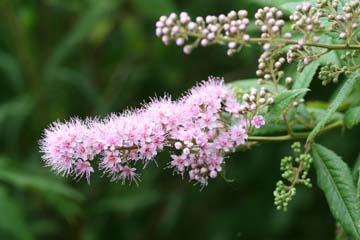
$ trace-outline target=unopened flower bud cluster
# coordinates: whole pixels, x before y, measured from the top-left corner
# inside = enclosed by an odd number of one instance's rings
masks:
[[[282,43],[271,42],[271,39],[275,39],[282,36],[282,28],[286,22],[282,18],[284,12],[274,7],[265,7],[258,10],[255,15],[255,24],[260,28],[262,33],[260,38],[269,39],[269,42],[264,43],[263,46],[264,51],[261,55],[258,60],[258,70],[255,72],[258,77],[258,83],[261,84],[268,80],[273,81],[276,85],[283,76],[284,72],[280,70],[285,62],[285,58],[281,57],[278,57],[281,53],[284,44]],[[284,36],[285,38],[289,39],[293,36],[289,33],[285,33]],[[279,59],[274,61],[277,57]]]
[[[296,11],[291,15],[290,16],[290,20],[294,22],[295,23],[291,26],[292,30],[301,32],[304,36],[303,37],[298,43],[299,46],[302,47],[304,43],[310,41],[316,42],[320,41],[318,36],[314,36],[314,33],[319,31],[324,28],[323,24],[320,21],[320,17],[322,16],[322,12],[320,11],[309,3],[302,3],[296,7]],[[311,39],[309,38],[312,37]]]
[[[358,20],[360,13],[360,1],[358,0],[351,0],[353,1],[346,2],[342,8],[342,13],[333,12],[328,15],[328,20],[333,23],[330,30],[339,33],[338,38],[346,40],[349,44],[352,39],[353,35],[353,34],[358,27]]]
[[[274,98],[273,98],[271,93],[269,93],[267,89],[263,87],[259,89],[253,88],[251,88],[249,92],[244,94],[242,98],[243,105],[241,107],[240,112],[246,113],[247,112],[251,113],[256,112],[266,105],[273,104],[274,102]],[[259,126],[254,125],[257,129]]]
[[[255,15],[255,25],[259,27],[262,33],[260,38],[272,38],[281,36],[282,27],[284,26],[285,22],[282,18],[284,13],[280,10],[274,7],[263,7],[265,8],[258,9],[258,10]],[[268,49],[268,45],[264,45],[264,49],[266,50]]]
[[[230,55],[237,51],[242,45],[249,41],[250,37],[245,31],[250,21],[247,17],[248,14],[246,10],[241,10],[239,11],[230,11],[227,15],[221,14],[217,16],[210,15],[205,17],[197,17],[193,19],[185,12],[181,12],[178,16],[176,13],[172,13],[168,16],[161,16],[156,25],[156,35],[161,38],[164,43],[168,44],[173,41],[179,46],[182,46],[184,53],[189,54],[196,47],[200,45],[204,47],[216,43],[227,44],[228,48],[228,54]]]

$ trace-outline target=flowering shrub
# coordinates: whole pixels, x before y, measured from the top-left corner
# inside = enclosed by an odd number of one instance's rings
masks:
[[[89,183],[97,161],[99,169],[113,181],[138,183],[140,179],[138,171],[139,165],[145,167],[164,149],[170,152],[168,168],[203,187],[207,185],[210,178],[216,178],[224,167],[226,154],[264,141],[282,141],[306,139],[304,149],[298,141],[292,145],[294,156],[286,156],[281,161],[280,168],[283,180],[278,181],[274,194],[276,208],[286,210],[290,201],[295,195],[298,183],[310,187],[309,170],[314,162],[319,187],[324,191],[332,213],[344,232],[355,239],[360,239],[360,183],[358,166],[351,173],[346,163],[332,151],[315,142],[318,135],[335,128],[351,128],[360,122],[360,101],[354,92],[358,91],[359,68],[358,57],[360,46],[358,39],[358,23],[360,11],[360,1],[340,2],[336,0],[318,0],[316,4],[304,3],[297,6],[289,17],[290,28],[286,22],[284,12],[274,7],[264,7],[255,13],[255,24],[261,32],[260,37],[252,37],[249,30],[250,19],[246,10],[232,11],[225,15],[192,18],[185,12],[160,17],[156,24],[156,34],[166,46],[172,42],[182,47],[185,54],[190,54],[195,48],[218,44],[227,46],[227,55],[232,55],[253,44],[259,44],[264,49],[258,60],[257,79],[233,82],[227,85],[220,79],[212,77],[194,87],[176,102],[169,96],[154,100],[140,109],[112,115],[105,119],[90,118],[85,120],[74,119],[68,122],[55,122],[46,130],[40,143],[45,163],[58,173],[78,179],[85,177]],[[343,82],[327,109],[314,108],[303,100],[317,71],[323,85],[339,81]],[[285,66],[296,62],[299,75],[287,76]]]

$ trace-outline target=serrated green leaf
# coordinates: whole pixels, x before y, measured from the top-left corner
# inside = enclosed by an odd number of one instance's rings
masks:
[[[350,109],[346,111],[344,119],[344,123],[347,128],[352,128],[358,124],[360,123],[360,106],[358,106],[356,107],[350,108]]]
[[[314,61],[305,67],[301,73],[297,74],[297,77],[296,75],[295,80],[292,89],[308,88],[309,87],[312,80],[313,79],[320,64],[318,61]]]
[[[360,166],[360,152],[356,160],[352,170],[352,174],[354,179],[354,182],[356,182],[359,176]]]
[[[329,107],[321,120],[315,127],[309,135],[307,139],[307,142],[311,142],[321,130],[328,122],[331,117],[336,111],[337,109],[350,93],[351,91],[358,79],[358,76],[352,75],[346,81],[341,88],[337,95],[333,100],[329,106]]]
[[[355,163],[353,167],[352,172],[353,179],[357,189],[357,194],[359,201],[360,199],[360,154],[359,154]]]
[[[274,85],[269,81],[265,81],[264,84],[258,84],[257,79],[245,79],[241,80],[236,80],[226,84],[231,87],[238,88],[243,91],[246,91],[252,88],[260,89],[261,87],[265,87],[271,92],[284,91],[285,89],[285,87],[281,85],[278,85],[277,88],[279,89],[275,89]]]
[[[337,155],[332,151],[319,144],[314,144],[312,148],[317,176],[317,180],[319,187],[323,190],[331,211],[336,220],[341,224],[345,231],[351,234],[356,239],[360,239],[360,202],[356,195],[356,191],[350,171],[345,162]]]
[[[302,94],[308,91],[308,89],[295,89],[297,90],[292,90],[284,91],[277,95],[274,99],[274,104],[269,107],[268,112],[265,116],[267,122],[275,122],[281,120],[281,115],[290,105],[291,104],[300,97],[302,97]]]

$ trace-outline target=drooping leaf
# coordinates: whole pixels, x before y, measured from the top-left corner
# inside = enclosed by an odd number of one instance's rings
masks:
[[[307,139],[307,142],[311,142],[321,130],[328,122],[331,117],[336,111],[337,109],[350,93],[353,87],[357,81],[359,76],[355,75],[351,75],[346,81],[341,88],[337,95],[333,100],[329,106],[329,107],[321,120],[315,127],[309,135]]]
[[[351,173],[346,163],[337,155],[332,151],[319,144],[314,144],[312,148],[317,176],[317,180],[319,187],[323,190],[331,211],[336,220],[339,222],[346,232],[350,233],[355,239],[360,239],[360,202],[356,195],[356,188],[355,188]]]
[[[356,107],[350,108],[350,109],[346,111],[344,119],[344,123],[347,128],[352,128],[358,124],[360,123],[360,106],[358,106]]]
[[[301,73],[298,73],[296,77],[295,78],[294,85],[293,83],[292,89],[308,88],[309,87],[311,82],[314,77],[317,70],[320,64],[319,65],[319,61],[314,61],[305,67]]]

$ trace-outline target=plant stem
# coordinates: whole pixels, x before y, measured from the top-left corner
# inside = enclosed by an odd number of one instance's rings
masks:
[[[313,42],[306,42],[305,41],[304,46],[310,46],[328,49],[331,50],[339,50],[356,49],[360,49],[360,45],[356,45],[338,44],[328,44]],[[293,40],[282,38],[277,38],[279,39],[275,39],[272,41],[284,43],[288,45],[294,45],[298,44],[297,40]],[[247,42],[252,43],[264,43],[271,42],[272,40],[268,38],[252,38]]]
[[[225,36],[218,35],[214,42],[219,44],[223,44],[231,42],[235,42],[241,45],[251,44],[262,43],[268,43],[275,42],[282,43],[286,45],[297,45],[299,41],[285,38],[250,38],[249,40],[245,41],[241,39],[237,38],[227,37],[229,36],[223,37]],[[322,48],[330,50],[349,50],[353,49],[354,50],[360,50],[360,44],[328,44],[316,42],[306,42],[302,45],[307,46],[309,46]],[[186,30],[185,29],[184,33],[188,36],[194,37],[200,39],[203,37],[201,34],[199,34]]]
[[[265,141],[286,141],[290,140],[303,139],[307,138],[310,133],[310,131],[306,132],[301,132],[297,133],[295,132],[290,135],[291,134],[276,136],[249,136],[248,139],[250,141],[260,141],[258,142]],[[343,123],[340,119],[340,121],[338,121],[328,125],[321,130],[319,134],[321,134],[331,130],[337,128],[343,127]]]

